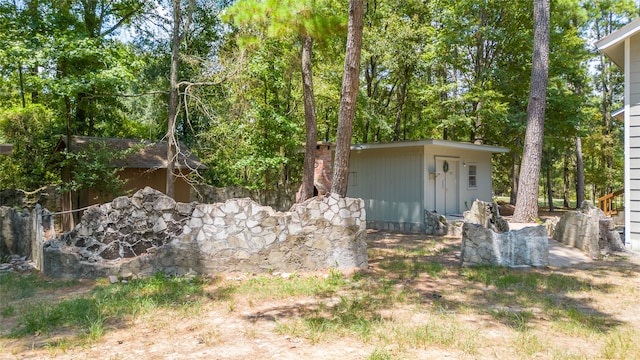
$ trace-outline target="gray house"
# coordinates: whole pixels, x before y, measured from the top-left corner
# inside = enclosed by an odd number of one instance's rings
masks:
[[[347,197],[364,198],[368,228],[415,232],[422,232],[425,227],[425,210],[447,215],[458,215],[469,208],[475,199],[492,201],[492,153],[508,152],[507,148],[443,140],[422,140],[415,141],[353,145],[351,149],[349,183]]]
[[[623,115],[625,134],[624,146],[625,166],[624,192],[625,222],[625,242],[634,250],[640,249],[640,19],[636,19],[627,25],[596,42],[598,49],[609,57],[624,73],[624,110],[613,116],[619,117]]]

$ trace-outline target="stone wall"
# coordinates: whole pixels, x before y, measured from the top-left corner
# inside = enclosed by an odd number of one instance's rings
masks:
[[[149,275],[161,270],[173,274],[195,273],[212,274],[231,271],[253,272],[318,270],[332,267],[353,268],[367,266],[365,218],[364,202],[359,199],[340,198],[335,195],[311,199],[303,203],[294,205],[289,212],[277,212],[248,199],[235,199],[213,204],[179,203],[150,188],[145,188],[132,196],[116,198],[113,202],[90,208],[86,211],[77,227],[73,231],[45,244],[43,258],[43,271],[46,275],[63,278],[92,278],[126,274]]]

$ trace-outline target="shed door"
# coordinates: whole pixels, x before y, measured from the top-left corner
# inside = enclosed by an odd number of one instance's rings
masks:
[[[435,188],[436,210],[439,214],[455,214],[459,213],[459,200],[460,196],[459,191],[459,173],[458,171],[459,159],[455,158],[436,157],[436,173]]]

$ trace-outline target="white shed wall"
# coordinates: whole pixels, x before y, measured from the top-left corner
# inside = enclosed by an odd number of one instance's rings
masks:
[[[349,183],[347,197],[356,197],[364,199],[366,212],[367,223],[380,222],[405,224],[409,227],[403,226],[398,230],[406,230],[416,226],[420,228],[424,220],[423,193],[424,174],[422,156],[423,147],[417,147],[386,149],[372,149],[360,151],[351,151]]]

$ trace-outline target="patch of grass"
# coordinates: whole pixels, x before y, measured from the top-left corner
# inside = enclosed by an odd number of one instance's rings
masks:
[[[371,354],[368,358],[368,360],[392,360],[393,358],[392,354],[386,350],[382,349],[376,348]]]
[[[596,334],[602,334],[608,331],[616,325],[614,322],[609,320],[602,314],[594,312],[588,309],[580,309],[574,306],[566,306],[562,308],[556,308],[551,311],[554,316],[554,326],[562,332],[575,336],[583,336],[587,337]]]
[[[14,315],[15,315],[16,311],[14,306],[10,305],[6,305],[1,309],[0,310],[0,316],[5,317],[10,317]]]
[[[532,358],[536,354],[541,353],[550,346],[540,340],[537,335],[529,331],[521,331],[518,335],[514,341],[514,347],[519,350],[519,354],[523,358]]]
[[[433,346],[437,346],[456,349],[472,355],[477,353],[478,346],[477,337],[477,332],[459,324],[454,319],[447,316],[436,316],[422,326],[397,326],[392,329],[392,333],[391,340],[402,348],[428,348]]]
[[[11,331],[11,337],[19,337],[32,334],[46,334],[56,330],[65,329],[77,331],[90,340],[95,340],[101,337],[105,332],[104,324],[107,319],[116,320],[161,308],[182,309],[199,305],[198,298],[204,296],[203,288],[208,280],[201,278],[167,277],[162,273],[158,273],[153,277],[135,280],[125,284],[99,286],[88,296],[67,299],[57,303],[39,302],[33,303],[20,310],[17,315],[19,325]]]
[[[625,328],[614,331],[608,334],[604,340],[604,345],[602,351],[602,358],[607,359],[629,359],[637,357],[640,352],[640,345],[638,342],[638,330]]]
[[[446,269],[441,263],[433,261],[419,261],[416,259],[389,259],[381,262],[380,267],[390,272],[399,273],[399,278],[405,278],[406,276],[413,277],[417,277],[422,273],[426,273],[433,277],[439,277],[439,274]]]
[[[265,299],[280,299],[298,296],[327,296],[333,294],[348,283],[342,273],[336,270],[332,270],[328,277],[313,276],[303,277],[293,275],[289,278],[285,278],[278,276],[260,276],[249,279],[238,284],[233,291],[236,294],[250,294],[254,300]]]
[[[412,267],[412,271],[416,276],[422,273],[426,273],[435,278],[439,277],[441,272],[445,271],[445,267],[439,262],[430,261],[428,262],[418,262],[414,263]]]
[[[40,290],[51,290],[73,286],[78,283],[76,280],[57,282],[46,281],[46,280],[34,274],[30,274],[25,276],[15,273],[0,274],[0,294],[3,294],[3,300],[8,301],[17,300],[32,297]]]
[[[379,303],[373,297],[368,296],[354,296],[350,297],[344,296],[340,297],[340,301],[333,306],[327,306],[320,304],[317,309],[292,321],[285,323],[278,323],[277,328],[280,333],[304,338],[314,343],[322,341],[328,338],[333,338],[346,335],[355,336],[364,341],[369,341],[377,328],[383,321],[382,317],[377,313]]]
[[[403,259],[386,259],[380,263],[380,267],[385,270],[393,272],[404,272],[408,270],[410,266],[409,262]]]
[[[509,326],[518,331],[522,332],[528,330],[528,323],[533,317],[533,312],[526,310],[500,309],[491,311],[491,313],[496,319],[500,320],[505,323]]]
[[[49,350],[49,353],[54,357],[60,352],[65,352],[74,344],[68,339],[63,338],[61,339],[56,339],[52,341],[47,342],[44,347]]]
[[[99,309],[94,299],[86,298],[76,298],[78,299],[67,300],[57,304],[38,303],[30,305],[19,314],[19,327],[10,332],[12,337],[19,337],[32,334],[39,335],[47,334],[54,329],[66,327],[75,327],[88,328],[91,321],[97,317],[99,313]]]
[[[375,307],[373,299],[369,297],[357,298],[353,298],[341,297],[340,302],[329,309],[329,315],[319,314],[303,317],[303,321],[306,327],[309,335],[309,339],[321,339],[323,333],[346,334],[353,334],[366,341],[370,338],[373,326],[380,323],[381,317],[375,311]]]
[[[532,317],[532,313],[526,309],[532,307],[541,308],[545,315],[551,318],[556,328],[565,333],[581,336],[600,333],[610,330],[616,323],[607,319],[605,315],[588,308],[584,308],[583,300],[577,300],[567,294],[599,291],[604,292],[614,291],[613,285],[597,285],[587,280],[562,274],[533,271],[529,272],[514,272],[507,268],[494,266],[481,266],[469,268],[462,268],[461,273],[462,277],[468,281],[480,283],[487,287],[496,287],[484,293],[487,300],[494,305],[508,307],[519,307],[525,309],[521,311],[488,311],[491,315],[519,331],[524,331],[528,329],[527,324]]]
[[[515,272],[506,267],[494,266],[479,266],[475,267],[462,268],[461,273],[462,277],[469,281],[481,283],[487,286],[494,286],[499,289],[504,289],[518,290],[522,292],[531,294],[536,293],[568,293],[580,291],[609,291],[611,286],[597,286],[585,280],[572,276],[555,273],[543,273],[535,271],[529,272]]]

